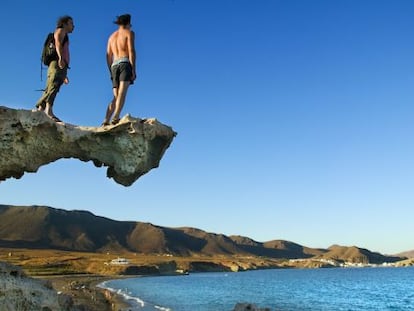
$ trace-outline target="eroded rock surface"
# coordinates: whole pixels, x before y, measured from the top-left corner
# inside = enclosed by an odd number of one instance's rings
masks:
[[[0,261],[0,310],[40,311],[49,310],[71,310],[72,302],[69,297],[59,296],[55,290],[46,282],[41,280],[37,280],[27,277],[20,268]]]
[[[104,166],[108,167],[107,172],[108,177],[125,186],[130,186],[140,177],[152,169],[158,167],[162,157],[176,135],[172,128],[161,123],[154,119],[141,119],[132,117],[128,115],[122,118],[118,124],[101,127],[87,127],[55,122],[46,116],[43,112],[9,108],[0,106],[0,181],[13,177],[18,179],[22,177],[25,172],[36,172],[40,166],[50,163],[63,158],[75,158],[85,162],[92,161],[97,167]]]

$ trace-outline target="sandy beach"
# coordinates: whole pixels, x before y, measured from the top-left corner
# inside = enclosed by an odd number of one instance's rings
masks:
[[[107,280],[116,279],[116,276],[83,275],[66,275],[62,276],[58,276],[42,277],[42,279],[49,281],[55,290],[59,293],[65,294],[72,298],[74,306],[83,311],[131,311],[132,309],[131,305],[122,297],[107,290],[97,287],[97,285]]]

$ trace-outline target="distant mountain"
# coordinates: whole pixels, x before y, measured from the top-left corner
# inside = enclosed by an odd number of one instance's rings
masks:
[[[370,263],[398,261],[399,257],[389,257],[363,249],[355,247],[332,246],[328,249],[313,249],[292,242],[281,240],[275,240],[261,243],[244,236],[228,236],[221,234],[209,233],[199,229],[187,227],[177,228],[162,227],[148,223],[128,221],[117,221],[95,215],[87,211],[70,211],[42,206],[16,206],[0,205],[0,247],[29,248],[57,249],[73,251],[103,252],[112,251],[124,251],[148,254],[172,254],[181,256],[202,255],[214,256],[219,255],[233,255],[260,256],[285,259],[318,257],[323,258],[332,258],[345,261]]]
[[[401,260],[402,258],[394,256],[386,256],[376,252],[372,252],[368,250],[363,248],[359,248],[355,246],[348,247],[336,245],[333,245],[328,248],[327,252],[320,256],[317,257],[321,258],[330,259],[334,259],[340,261],[355,263],[362,263],[366,264],[369,263],[376,264],[380,264],[384,262],[395,262]]]
[[[127,244],[126,240],[129,232],[136,228],[137,223],[131,222],[119,222],[106,218],[96,216],[89,212],[85,211],[67,211],[48,207],[38,206],[22,207],[24,206],[10,206],[0,205],[0,246],[38,248],[52,248],[69,250],[90,251],[96,251],[106,247],[113,248],[124,248]]]
[[[253,254],[257,256],[263,256],[275,258],[285,258],[289,259],[298,258],[309,258],[318,255],[323,254],[326,250],[314,249],[308,248],[292,242],[281,240],[275,240],[263,243],[255,241],[247,237],[239,236],[230,236],[231,239],[242,249],[248,253]]]
[[[404,257],[410,258],[414,258],[414,250],[409,250],[411,251],[407,251],[396,254],[395,256]]]

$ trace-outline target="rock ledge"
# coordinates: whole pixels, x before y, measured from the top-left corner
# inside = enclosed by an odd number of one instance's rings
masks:
[[[36,172],[40,166],[50,163],[63,158],[75,158],[86,162],[92,160],[96,167],[107,166],[107,176],[116,182],[125,186],[130,186],[140,177],[152,169],[158,167],[162,157],[176,135],[172,128],[161,123],[155,119],[141,119],[132,117],[128,115],[122,118],[118,124],[101,127],[92,127],[78,126],[62,122],[56,123],[42,112],[19,109],[18,110],[0,106],[0,181],[13,177],[17,179],[21,178],[25,172]]]

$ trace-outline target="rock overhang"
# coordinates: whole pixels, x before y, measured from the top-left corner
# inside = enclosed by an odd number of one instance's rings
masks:
[[[130,186],[140,177],[159,165],[161,159],[177,134],[171,127],[163,124],[156,119],[141,119],[127,115],[122,118],[118,124],[101,127],[88,127],[53,121],[42,112],[11,108],[0,106],[0,181],[10,178],[20,179],[27,172],[36,172],[39,167],[63,158],[75,158],[85,162],[91,161],[98,167],[107,166],[107,176],[123,186]]]

